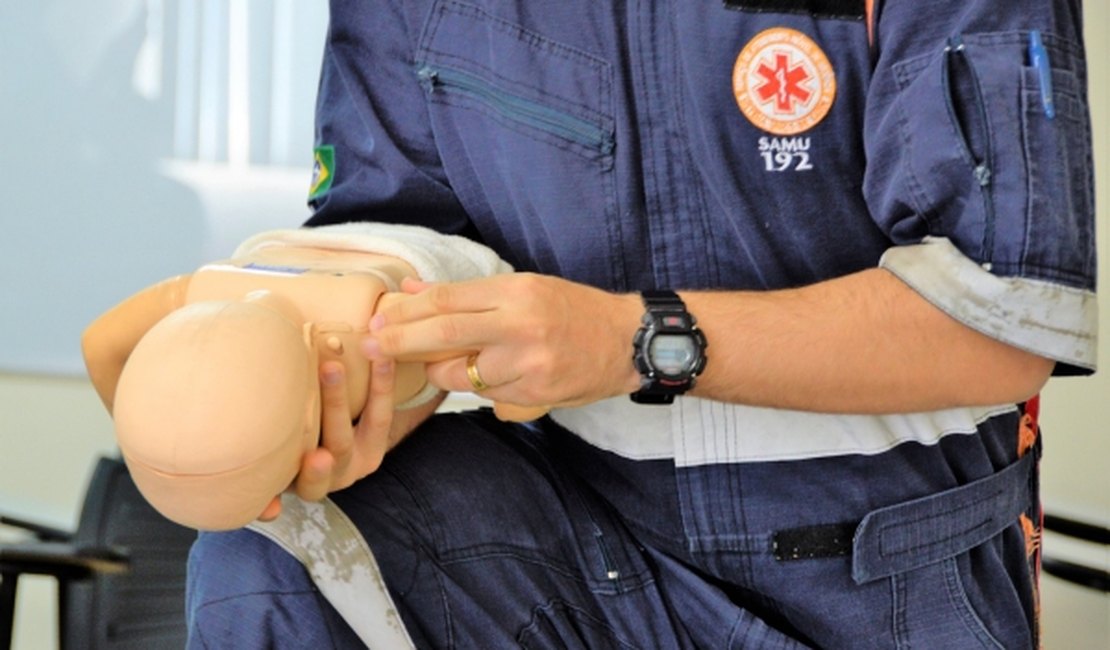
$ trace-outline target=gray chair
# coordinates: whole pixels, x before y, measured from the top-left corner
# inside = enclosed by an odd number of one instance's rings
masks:
[[[10,649],[14,622],[14,612],[19,576],[26,574],[48,575],[58,579],[59,607],[59,637],[61,649],[101,650],[105,649],[180,648],[185,646],[184,595],[186,557],[196,532],[168,521],[154,510],[138,492],[122,460],[101,457],[96,464],[81,511],[77,529],[72,533],[14,518],[0,516],[0,523],[26,530],[27,541],[0,544],[0,650]]]

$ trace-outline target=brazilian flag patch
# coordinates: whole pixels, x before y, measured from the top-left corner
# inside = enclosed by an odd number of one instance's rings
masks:
[[[314,159],[312,179],[308,199],[313,200],[320,198],[330,190],[333,182],[335,171],[335,148],[329,144],[314,148]]]

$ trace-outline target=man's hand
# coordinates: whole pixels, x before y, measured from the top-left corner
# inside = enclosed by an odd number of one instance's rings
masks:
[[[638,296],[614,294],[555,277],[526,273],[514,273],[463,282],[432,284],[406,279],[401,288],[411,296],[381,309],[370,322],[371,337],[365,340],[363,351],[370,359],[417,358],[462,350],[477,351],[477,355],[457,355],[427,365],[428,381],[443,389],[453,391],[475,391],[475,373],[484,385],[479,394],[499,404],[498,414],[505,419],[520,419],[525,407],[559,407],[580,405],[632,392],[639,388],[639,376],[631,362],[633,337],[643,310]]]
[[[321,395],[321,444],[304,455],[300,471],[292,487],[299,497],[308,501],[318,501],[331,492],[343,489],[378,469],[386,453],[407,436],[437,408],[444,396],[412,409],[394,411],[394,361],[385,359],[373,361],[367,399],[357,424],[350,421],[345,372],[342,364],[334,361],[325,362],[320,369]],[[280,497],[275,497],[258,518],[265,521],[275,519],[281,512]]]

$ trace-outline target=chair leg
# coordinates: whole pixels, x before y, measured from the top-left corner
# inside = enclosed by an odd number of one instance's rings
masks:
[[[57,622],[58,644],[58,650],[69,650],[71,646],[69,642],[67,623],[68,616],[65,615],[69,610],[69,605],[70,597],[69,593],[71,584],[69,580],[57,579],[58,599],[58,613]]]
[[[14,572],[1,572],[0,577],[0,650],[11,650],[14,623],[16,588],[19,575]]]

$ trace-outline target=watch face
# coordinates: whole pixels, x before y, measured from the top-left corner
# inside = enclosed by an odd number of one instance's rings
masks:
[[[684,334],[658,334],[651,339],[648,351],[648,356],[654,369],[660,374],[673,377],[678,377],[689,373],[693,368],[697,360],[698,349],[692,337]]]

